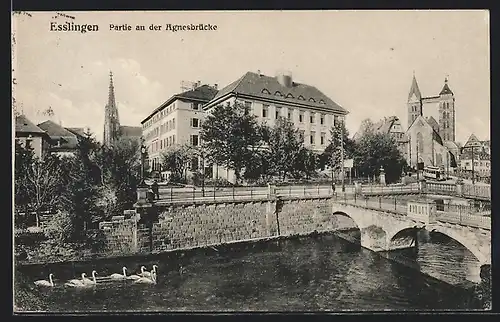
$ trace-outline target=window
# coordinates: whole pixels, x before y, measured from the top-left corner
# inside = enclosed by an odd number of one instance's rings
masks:
[[[316,132],[312,131],[310,133],[310,144],[313,145],[315,144],[315,133]]]
[[[278,91],[276,91],[275,94],[275,96],[277,96],[281,97],[283,95]]]
[[[173,118],[172,121],[172,129],[175,129],[175,118]]]
[[[191,171],[197,171],[198,169],[198,158],[195,157],[191,159],[190,166]]]
[[[198,146],[199,144],[199,140],[198,135],[191,135],[191,139],[190,142],[192,146]]]
[[[263,118],[267,118],[268,116],[268,111],[269,105],[263,105],[262,116]]]
[[[309,100],[310,102],[314,102],[316,101],[312,98],[310,98]]]
[[[333,121],[334,119],[333,125],[334,125],[338,124],[339,118],[337,115],[335,115]]]
[[[172,143],[174,146],[175,142],[175,135],[173,135],[172,138]],[[174,124],[175,124],[175,123],[174,122]]]
[[[288,116],[287,114],[288,118],[288,119],[292,119],[293,115],[293,109],[288,109]]]
[[[191,121],[191,127],[196,128],[200,127],[199,126],[199,119],[197,118],[192,118]]]
[[[326,115],[322,114],[320,116],[320,124],[323,125],[324,125],[324,122],[325,116]]]
[[[315,114],[312,113],[310,116],[310,123],[315,123]]]
[[[266,94],[270,94],[270,93],[267,89],[263,89],[262,92],[262,93]]]
[[[253,104],[249,101],[245,101],[244,104],[245,109],[250,109],[252,105]]]
[[[303,123],[304,112],[303,114],[302,110],[300,113],[299,111],[299,122],[302,123]]]
[[[325,101],[321,99],[319,102],[321,104],[325,104]]]
[[[298,98],[300,100],[305,100],[305,98],[301,95],[299,95]]]
[[[478,162],[476,160],[474,163],[474,166],[478,166]]]
[[[198,110],[199,108],[199,103],[192,103],[191,106],[193,110]]]
[[[290,93],[286,95],[286,98],[294,98],[292,94]]]
[[[321,133],[320,142],[320,143],[322,146],[325,145],[325,133]]]
[[[304,142],[305,137],[304,134],[304,130],[300,130],[299,133],[299,137],[302,142]]]
[[[281,113],[281,109],[280,107],[276,107],[275,114],[275,118],[278,119]]]

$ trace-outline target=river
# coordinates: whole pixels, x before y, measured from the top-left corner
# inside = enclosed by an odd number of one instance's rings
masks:
[[[92,263],[60,264],[43,267],[28,267],[16,271],[17,306],[25,310],[57,312],[168,311],[335,311],[356,310],[360,311],[403,310],[469,310],[480,309],[470,289],[450,284],[463,284],[467,276],[467,270],[464,266],[471,256],[460,244],[449,240],[430,240],[426,238],[420,242],[420,250],[413,260],[428,274],[447,279],[447,283],[382,257],[375,253],[345,241],[332,234],[251,244],[243,244],[145,257],[96,261]],[[130,282],[103,282],[90,289],[73,289],[62,286],[66,280],[77,277],[83,272],[89,274],[94,269],[102,276],[121,272],[122,266],[126,266],[129,272],[139,272],[141,264],[149,268],[154,264],[158,265],[158,283],[154,285],[141,285]],[[39,279],[46,279],[49,272],[54,273],[56,286],[52,288],[37,288],[32,281]]]

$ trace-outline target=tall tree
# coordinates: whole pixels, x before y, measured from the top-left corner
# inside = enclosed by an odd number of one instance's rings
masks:
[[[342,166],[341,162],[342,156],[342,148],[343,146],[344,160],[348,159],[353,158],[356,148],[356,144],[353,140],[349,138],[349,132],[345,126],[345,122],[337,122],[330,130],[331,135],[329,144],[323,153],[320,158],[321,167],[324,167],[326,165],[332,169],[336,172],[342,171]]]
[[[170,181],[178,183],[185,183],[185,173],[189,166],[189,164],[194,157],[196,157],[196,150],[189,146],[185,145],[178,145],[174,146],[163,153],[162,158],[163,168],[166,170],[171,172]]]
[[[241,177],[241,170],[247,166],[252,158],[252,152],[256,146],[260,146],[263,143],[256,116],[251,114],[249,108],[237,101],[232,104],[220,105],[214,108],[213,112],[208,116],[202,126],[200,134],[206,148],[210,161],[230,169],[234,170],[237,182]]]
[[[269,169],[273,174],[277,175],[284,180],[293,170],[303,150],[303,143],[300,138],[299,131],[294,125],[294,124],[287,119],[280,117],[276,122],[275,126],[270,129],[268,142],[269,160]]]
[[[371,131],[363,133],[358,142],[354,160],[361,175],[366,176],[379,176],[381,168],[385,171],[386,178],[386,182],[389,183],[397,181],[400,177],[406,162],[399,150],[396,142],[389,134],[383,133],[375,133]]]

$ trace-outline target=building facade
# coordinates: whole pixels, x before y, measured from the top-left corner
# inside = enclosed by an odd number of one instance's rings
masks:
[[[452,172],[457,166],[457,162],[460,156],[460,150],[459,145],[455,140],[455,100],[454,95],[449,86],[447,77],[442,89],[437,96],[424,97],[421,93],[414,74],[408,96],[407,107],[408,124],[406,135],[408,139],[407,161],[411,167],[416,168],[418,163],[422,163],[426,166],[436,166],[444,168]],[[431,116],[425,118],[424,108],[432,104],[437,105],[439,117],[438,122]]]
[[[264,75],[259,72],[248,72],[232,83],[221,89],[213,99],[204,106],[204,111],[210,113],[216,106],[237,101],[250,108],[251,113],[256,116],[259,122],[273,126],[279,117],[284,117],[290,120],[299,131],[306,147],[320,154],[328,146],[330,139],[330,130],[335,123],[342,121],[349,112],[313,86],[293,81],[291,73],[287,72],[280,72],[274,77]],[[215,169],[214,175],[233,181],[235,175],[226,169]]]
[[[150,170],[161,173],[164,180],[168,180],[168,173],[162,169],[162,155],[170,148],[181,145],[187,145],[195,147],[200,146],[200,136],[199,134],[205,113],[202,108],[203,105],[211,100],[217,93],[216,86],[202,85],[198,82],[191,88],[193,89],[174,95],[156,109],[141,122],[143,139],[148,152]]]
[[[51,140],[49,135],[43,130],[30,121],[25,115],[19,115],[15,117],[15,141],[24,147],[28,147],[32,148],[35,156],[41,159],[48,150],[48,149],[51,144]]]
[[[48,146],[47,150],[49,153],[56,154],[60,156],[73,156],[77,150],[78,143],[80,139],[84,137],[84,130],[81,128],[66,128],[59,124],[58,124],[51,120],[48,120],[39,124],[38,123],[38,127],[46,132],[49,136],[51,140],[50,146]]]

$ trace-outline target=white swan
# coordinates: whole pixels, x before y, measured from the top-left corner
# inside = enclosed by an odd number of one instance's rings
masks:
[[[114,273],[110,275],[110,278],[115,279],[125,279],[127,278],[126,273],[127,268],[125,267],[123,267],[122,270],[123,270],[123,274]]]
[[[141,273],[139,275],[143,277],[151,277],[152,273],[150,273],[153,272],[156,274],[157,272],[156,268],[157,270],[158,266],[157,265],[153,265],[153,270],[150,272],[149,271],[145,271],[146,268],[143,265],[141,268]]]
[[[150,277],[142,277],[134,282],[135,285],[135,283],[140,284],[156,284],[156,274],[154,270],[153,269],[150,273]]]
[[[94,269],[92,272],[92,279],[87,278],[84,276],[82,276],[82,280],[83,284],[91,285],[95,285],[97,284],[96,275],[97,273]]]
[[[142,277],[143,269],[144,271],[144,266],[142,266],[141,269],[141,273],[137,274],[133,274],[133,275],[126,276],[127,279],[132,280],[137,280],[141,278]]]
[[[67,283],[76,284],[83,283],[83,281],[84,281],[86,277],[85,278],[86,274],[84,273],[81,274],[81,279],[72,279],[68,281],[67,282]]]
[[[50,273],[48,278],[50,279],[48,280],[38,280],[33,283],[38,286],[54,287],[53,276],[53,275],[54,274]]]

